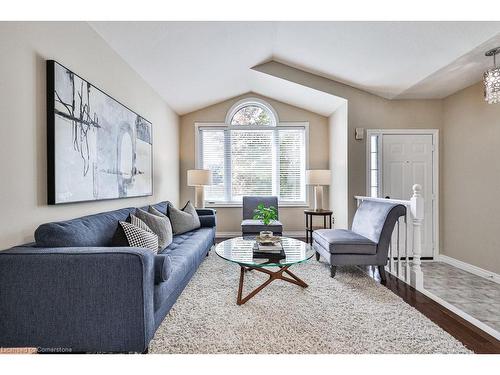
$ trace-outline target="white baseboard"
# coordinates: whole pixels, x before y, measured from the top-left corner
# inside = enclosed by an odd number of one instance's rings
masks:
[[[234,237],[235,237],[242,234],[241,233],[235,232],[216,232],[216,238]]]
[[[435,295],[427,290],[424,289],[419,291],[431,299],[432,299],[449,310],[453,312],[475,326],[492,336],[499,340],[500,340],[500,332],[478,320],[460,309],[439,297]]]
[[[241,232],[216,232],[216,238],[235,237],[242,236]],[[284,236],[293,237],[305,237],[305,231],[286,231],[282,233]]]
[[[462,261],[456,259],[445,255],[439,254],[437,260],[449,264],[466,271],[489,280],[500,284],[500,275],[491,271],[486,270],[481,268]]]

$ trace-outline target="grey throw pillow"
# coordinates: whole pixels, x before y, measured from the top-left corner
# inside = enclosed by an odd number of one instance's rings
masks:
[[[177,209],[173,205],[169,204],[169,215],[172,225],[173,230],[175,235],[181,234],[192,230],[200,228],[201,224],[196,210],[189,200],[182,210]]]
[[[170,222],[167,217],[161,217],[147,212],[140,209],[136,209],[135,214],[138,218],[144,222],[158,237],[158,246],[160,250],[164,249],[166,247],[172,242],[172,231]]]
[[[167,246],[171,244],[173,240],[173,231],[170,219],[164,214],[152,206],[148,206],[148,213],[159,217],[163,219],[164,219],[166,227],[167,233],[167,242],[165,246]]]

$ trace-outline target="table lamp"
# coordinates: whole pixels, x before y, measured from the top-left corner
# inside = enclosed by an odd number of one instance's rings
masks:
[[[211,185],[212,178],[212,174],[210,170],[199,169],[187,170],[187,186],[194,186],[196,190],[195,197],[195,208],[204,208],[204,186],[208,186]]]
[[[331,170],[306,170],[306,184],[314,186],[315,195],[314,206],[314,210],[323,210],[323,185],[330,185],[331,179]]]

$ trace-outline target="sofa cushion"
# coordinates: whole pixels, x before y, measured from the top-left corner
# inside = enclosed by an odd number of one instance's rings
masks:
[[[158,237],[158,241],[159,249],[162,249],[169,245],[172,241],[172,230],[171,226],[170,221],[166,216],[162,214],[158,211],[153,208],[151,212],[146,212],[141,209],[137,209],[134,214],[147,225]],[[152,213],[156,212],[157,214]],[[148,210],[152,208],[150,207]]]
[[[377,244],[369,239],[352,231],[341,229],[320,229],[313,232],[313,238],[319,245],[333,254],[376,254]]]
[[[281,222],[274,220],[268,225],[264,225],[262,221],[260,220],[248,219],[244,219],[241,224],[242,232],[245,233],[258,233],[261,231],[271,231],[277,233],[282,233],[283,226]]]
[[[113,238],[117,228],[119,221],[126,221],[129,214],[134,212],[135,208],[130,207],[122,209],[90,215],[69,220],[42,224],[35,230],[35,239],[37,247],[92,247],[113,246]],[[163,201],[152,206],[162,213],[167,213],[168,201]],[[149,206],[144,207],[147,210]]]
[[[165,282],[162,282],[155,287],[154,303],[155,311],[161,307],[166,300],[179,288],[183,287],[182,282],[191,274],[195,271],[201,262],[205,259],[206,253],[213,244],[214,228],[200,228],[200,229],[188,232],[174,237],[172,244],[165,249],[160,255],[167,256],[170,262],[171,269],[170,274]]]
[[[181,234],[195,229],[200,228],[201,224],[196,210],[190,201],[188,201],[182,210],[177,209],[173,205],[169,205],[168,211],[168,215],[171,221],[173,231],[175,235]]]
[[[160,253],[165,253],[170,252],[177,249],[181,249],[187,247],[193,247],[201,249],[201,251],[212,246],[213,242],[215,228],[201,228],[196,230],[184,233],[180,235],[175,235],[173,238],[173,242]]]
[[[35,232],[35,240],[38,247],[91,247],[112,246],[112,241],[119,221],[125,221],[131,212],[135,210],[134,208],[125,208],[123,209],[91,215],[65,221],[48,223],[40,225]]]

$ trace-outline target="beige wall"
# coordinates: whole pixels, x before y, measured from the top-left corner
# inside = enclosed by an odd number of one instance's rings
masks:
[[[365,172],[366,140],[359,141],[355,140],[354,135],[355,128],[375,129],[388,128],[398,129],[413,128],[441,129],[442,123],[442,100],[388,100],[338,82],[272,61],[253,68],[259,71],[338,96],[348,100],[348,167],[349,171],[348,180],[349,214],[348,220],[351,224],[356,207],[353,196],[366,194],[366,176]]]
[[[441,252],[446,255],[496,273],[500,273],[500,239],[499,235],[500,217],[500,202],[497,198],[500,186],[500,104],[488,104],[484,101],[482,84],[478,83],[445,99],[444,104],[443,148],[441,153],[443,162],[441,198],[443,209],[441,213],[443,245]]]
[[[1,22],[0,28],[0,152],[2,163],[0,186],[0,206],[2,210],[0,217],[0,249],[33,240],[33,231],[40,223],[66,219],[107,210],[130,206],[135,206],[167,199],[178,203],[179,170],[178,131],[178,117],[165,103],[87,24],[82,22],[62,23],[53,22],[35,23]],[[154,135],[154,188],[155,196],[151,197],[50,206],[46,202],[46,99],[45,59],[54,59],[73,70],[152,122]]]
[[[442,100],[387,100],[337,82],[274,62],[270,62],[257,67],[257,70],[348,99],[348,171],[349,223],[356,208],[352,196],[365,193],[365,164],[366,140],[358,141],[354,140],[354,129],[358,127],[367,128],[434,128],[440,130],[440,174],[439,178],[440,192],[440,237],[439,252],[446,255],[496,273],[500,273],[500,241],[497,235],[500,218],[500,206],[495,199],[500,181],[500,165],[497,161],[500,147],[500,105],[489,105],[484,102],[481,82]]]
[[[194,198],[194,189],[186,187],[186,170],[194,167],[194,122],[222,122],[230,105],[243,97],[260,95],[249,94],[182,116],[180,134],[178,117],[154,91],[85,23],[3,23],[0,27],[0,152],[3,162],[0,184],[1,226],[0,248],[31,241],[34,230],[39,224],[127,206],[134,206],[167,199],[177,204]],[[336,119],[348,115],[348,133],[339,136],[348,138],[348,181],[337,181],[330,195],[334,208],[342,204],[342,195],[347,197],[350,223],[355,207],[352,196],[365,193],[365,141],[354,140],[354,128],[440,128],[440,203],[441,253],[500,274],[499,240],[496,233],[500,217],[500,208],[495,198],[500,182],[500,163],[496,161],[500,144],[500,105],[487,105],[482,98],[482,88],[480,82],[443,100],[410,100],[390,101],[337,82],[272,62],[258,67],[261,71],[348,99],[347,113],[338,112],[328,119],[313,113],[266,98],[276,109],[282,121],[310,121],[309,169],[337,168],[340,159],[333,156],[343,152],[334,135]],[[110,94],[154,123],[154,197],[52,206],[46,205],[46,156],[45,59],[56,59]],[[238,232],[241,218],[241,208],[219,208],[219,232]],[[288,231],[303,231],[303,208],[285,208],[280,213]],[[342,228],[345,223],[337,222]]]
[[[329,165],[328,121],[326,117],[261,96],[253,93],[249,93],[185,115],[180,118],[180,198],[182,203],[190,199],[194,201],[194,188],[186,186],[186,171],[195,167],[195,122],[224,122],[227,112],[235,102],[246,97],[255,97],[263,99],[272,105],[278,114],[280,121],[309,121],[309,169],[327,169]],[[242,208],[217,208],[218,233],[241,232]],[[304,207],[294,207],[292,208],[280,208],[280,219],[283,223],[286,232],[304,231]],[[328,203],[327,198],[325,203],[325,207]],[[328,191],[325,196],[328,197]]]
[[[329,124],[329,144],[330,150],[329,165],[332,175],[329,198],[330,200],[330,207],[333,211],[335,215],[335,229],[349,229],[349,213],[348,209],[349,205],[348,184],[348,106],[348,102],[340,107],[328,118]]]

